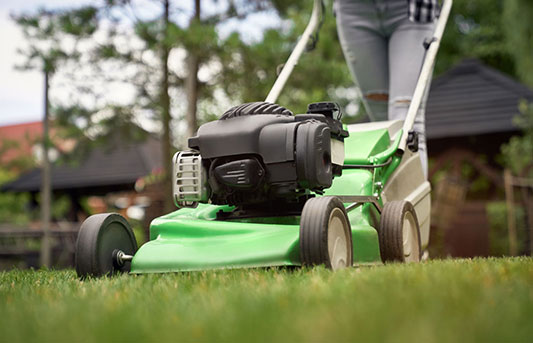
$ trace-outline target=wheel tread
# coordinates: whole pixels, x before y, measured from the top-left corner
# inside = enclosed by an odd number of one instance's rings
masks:
[[[109,272],[106,268],[100,264],[98,253],[100,236],[108,226],[114,223],[120,224],[124,229],[128,237],[128,241],[133,251],[127,253],[134,253],[137,249],[137,244],[132,230],[125,218],[116,213],[103,213],[90,216],[82,224],[79,231],[76,243],[75,263],[77,275],[83,279],[89,276],[101,276]],[[125,271],[125,267],[118,269],[113,269],[110,273]]]
[[[420,235],[416,213],[412,204],[407,201],[392,201],[385,204],[382,212],[378,234],[380,248],[380,252],[383,262],[404,262],[405,259],[403,249],[403,220],[404,216],[407,212],[411,212],[415,220],[415,224],[417,232],[419,255],[420,258]]]
[[[353,265],[353,246],[350,227],[348,217],[343,204],[337,197],[324,197],[309,199],[306,203],[302,212],[300,223],[300,254],[302,265],[317,265],[324,264],[331,269],[331,262],[328,255],[328,234],[327,227],[330,214],[335,208],[339,208],[343,211],[347,224],[347,228],[350,245],[348,250],[349,254],[347,264]]]

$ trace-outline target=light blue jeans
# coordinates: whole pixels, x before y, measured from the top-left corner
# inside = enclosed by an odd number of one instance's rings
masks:
[[[435,23],[415,23],[408,20],[407,0],[336,0],[334,5],[337,21],[337,27],[342,48],[352,76],[364,97],[365,107],[371,120],[404,120],[419,76],[426,50],[423,45],[426,38],[431,38],[434,30]],[[427,98],[427,91],[415,120],[414,129],[419,135],[419,150],[424,171],[427,177],[427,155],[425,131],[425,109]]]

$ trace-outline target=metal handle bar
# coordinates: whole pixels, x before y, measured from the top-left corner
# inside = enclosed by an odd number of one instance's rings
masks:
[[[314,0],[314,3],[311,18],[304,32],[279,75],[265,100],[265,102],[275,103],[285,84],[306,47],[307,43],[311,37],[314,31],[318,28],[322,11],[322,0]]]
[[[434,33],[429,46],[426,52],[426,54],[415,90],[404,122],[402,135],[398,149],[404,152],[407,143],[408,133],[412,130],[417,112],[420,106],[425,92],[432,74],[435,60],[449,15],[452,7],[452,0],[444,0],[438,21],[437,21]]]

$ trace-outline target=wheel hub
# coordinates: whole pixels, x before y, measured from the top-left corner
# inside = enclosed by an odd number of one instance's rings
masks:
[[[331,263],[332,270],[343,268],[347,266],[347,254],[348,256],[347,246],[348,246],[346,237],[345,228],[348,225],[345,222],[343,212],[337,208],[331,212],[328,225],[328,251]]]
[[[417,249],[413,245],[419,243],[415,241],[417,237],[415,231],[416,227],[415,220],[413,216],[410,212],[406,212],[403,221],[403,250],[405,262],[414,262],[419,260],[419,257],[415,255],[417,255]]]

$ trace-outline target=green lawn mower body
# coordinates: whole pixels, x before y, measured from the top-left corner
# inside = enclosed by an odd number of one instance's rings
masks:
[[[135,274],[185,271],[224,268],[279,266],[301,266],[299,246],[300,216],[263,217],[217,220],[217,211],[232,212],[233,206],[201,204],[196,208],[184,208],[156,219],[152,223],[150,229],[150,240],[136,252],[131,263],[131,272]],[[332,186],[324,191],[324,196],[338,196],[348,201],[345,205],[355,204],[354,199],[359,201],[356,208],[348,212],[352,241],[354,262],[358,264],[382,262],[377,231],[380,220],[380,210],[386,201],[409,199],[416,209],[420,230],[421,249],[427,246],[429,231],[430,184],[424,178],[418,153],[407,151],[400,155],[397,150],[402,124],[400,120],[347,126],[351,136],[345,139],[345,165],[353,167],[343,169],[342,176],[334,178]]]

